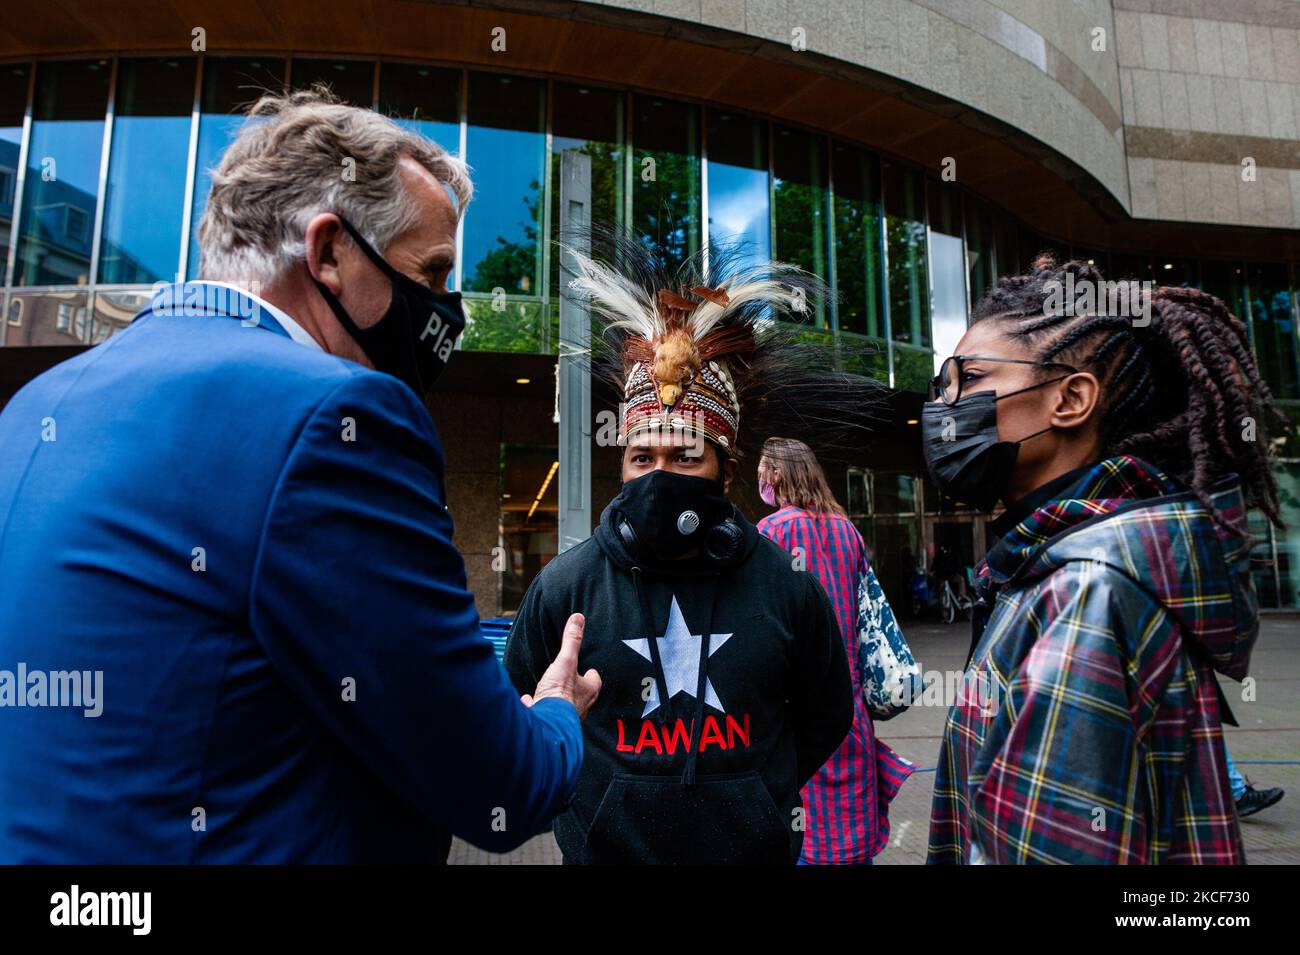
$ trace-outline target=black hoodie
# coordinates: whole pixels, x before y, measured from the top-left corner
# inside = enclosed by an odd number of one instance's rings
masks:
[[[565,621],[575,611],[587,617],[578,670],[597,669],[603,690],[584,722],[585,754],[579,785],[570,807],[555,821],[555,835],[566,863],[790,864],[798,859],[803,837],[800,788],[837,748],[851,727],[853,710],[848,664],[832,607],[819,582],[809,572],[793,570],[791,554],[761,536],[737,510],[733,515],[743,533],[743,545],[730,563],[717,563],[704,556],[663,562],[632,556],[617,533],[613,506],[606,508],[594,536],[552,560],[530,586],[514,622],[505,651],[506,668],[520,693],[531,692],[558,650]],[[701,675],[702,632],[713,634]],[[695,698],[702,681],[704,699]]]

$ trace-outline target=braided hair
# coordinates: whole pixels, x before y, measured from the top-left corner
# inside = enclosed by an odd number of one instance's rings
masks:
[[[1132,316],[1108,314],[1102,295],[1107,287],[1098,268],[1074,259],[1061,265],[1046,253],[1035,260],[1029,273],[1001,278],[973,310],[972,323],[991,319],[1006,324],[1012,337],[1029,348],[1040,362],[1063,362],[1094,373],[1102,384],[1101,439],[1105,455],[1126,454],[1145,459],[1183,481],[1208,508],[1208,487],[1230,471],[1240,476],[1248,503],[1260,508],[1278,528],[1283,525],[1264,427],[1265,419],[1286,423],[1257,367],[1244,324],[1216,297],[1194,288],[1162,287],[1149,291],[1150,324],[1136,322]],[[1084,288],[1087,282],[1095,291],[1095,309],[1053,308],[1062,288]],[[1249,441],[1242,432],[1249,419],[1260,432]]]

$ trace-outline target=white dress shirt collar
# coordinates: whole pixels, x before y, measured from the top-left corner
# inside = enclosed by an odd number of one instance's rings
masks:
[[[244,288],[225,282],[210,280],[200,280],[195,284],[203,284],[221,287],[232,290],[249,299],[258,307],[267,311],[281,326],[294,341],[321,350],[321,345],[299,324],[281,309]]]

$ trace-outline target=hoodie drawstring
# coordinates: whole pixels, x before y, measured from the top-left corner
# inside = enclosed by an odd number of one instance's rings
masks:
[[[712,625],[719,586],[719,578],[715,577],[707,603],[708,609],[701,637],[701,645],[697,684],[695,692],[695,705],[687,751],[687,758],[681,781],[683,786],[690,787],[695,785],[699,738],[702,734],[702,726],[704,715],[706,688],[708,684],[708,665]]]
[[[640,566],[632,566],[631,571],[637,596],[642,627],[647,636],[648,644],[658,692],[660,707],[663,713],[667,714],[669,703],[666,678],[657,641],[657,631],[654,625],[642,579],[642,572]]]
[[[697,684],[695,690],[695,707],[687,747],[687,758],[681,781],[683,786],[695,786],[699,739],[702,735],[706,689],[708,685],[708,662],[710,654],[710,641],[720,577],[714,577],[707,604],[708,609],[702,634]],[[659,697],[661,711],[666,718],[669,711],[669,697],[665,673],[657,640],[659,634],[654,626],[642,577],[642,568],[633,565],[631,572],[636,592],[642,629],[646,634]]]

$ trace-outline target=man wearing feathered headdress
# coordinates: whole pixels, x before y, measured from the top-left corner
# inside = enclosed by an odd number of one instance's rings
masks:
[[[559,650],[563,626],[571,611],[584,613],[588,622],[578,670],[598,669],[604,690],[583,724],[587,751],[573,803],[555,822],[555,836],[567,863],[680,863],[791,864],[798,859],[804,835],[799,790],[840,744],[851,726],[853,711],[848,663],[830,602],[815,578],[794,568],[789,553],[764,538],[728,499],[751,412],[786,409],[811,426],[825,414],[801,405],[818,387],[855,401],[853,383],[821,364],[813,377],[806,350],[773,319],[804,311],[816,280],[778,262],[735,271],[715,249],[711,268],[698,258],[666,275],[636,243],[622,242],[613,269],[578,254],[574,287],[588,295],[594,313],[607,323],[608,366],[622,397],[618,443],[623,447],[621,493],[605,508],[594,536],[552,560],[528,588],[506,648],[506,667],[520,692],[529,690]]]

